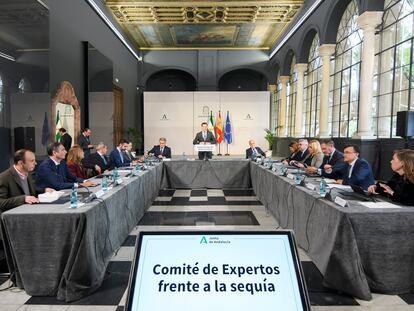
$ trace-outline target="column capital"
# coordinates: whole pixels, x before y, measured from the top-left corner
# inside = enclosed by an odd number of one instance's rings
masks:
[[[308,67],[308,64],[306,63],[298,63],[294,65],[294,70],[299,73],[299,72],[303,72],[302,73],[306,71]]]
[[[374,31],[375,29],[382,21],[383,12],[381,11],[367,11],[362,14],[358,16],[357,21],[358,26],[364,31]]]
[[[281,83],[284,84],[285,84],[290,80],[290,76],[280,76],[279,78]]]
[[[277,86],[274,84],[268,84],[267,89],[269,90],[267,91],[274,92],[277,90]]]
[[[322,57],[329,56],[329,57],[335,53],[336,45],[337,44],[324,44],[319,46],[319,55]]]

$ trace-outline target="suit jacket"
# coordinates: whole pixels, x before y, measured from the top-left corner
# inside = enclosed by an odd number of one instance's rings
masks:
[[[367,161],[363,159],[357,159],[354,165],[350,178],[348,177],[350,168],[351,167],[349,164],[345,166],[346,170],[343,175],[343,185],[353,185],[358,186],[366,190],[367,190],[370,185],[374,185],[375,183],[371,167]]]
[[[248,148],[247,150],[246,148],[246,159],[250,159],[252,156],[253,152],[252,148]],[[263,155],[261,156],[265,156],[265,154],[261,148],[259,147],[255,147],[256,150],[258,154]]]
[[[70,147],[71,149],[72,143],[72,137],[67,133],[65,133],[60,139],[60,143],[64,146],[66,151],[69,151]]]
[[[202,133],[203,132],[198,132],[195,137],[193,141],[193,145],[198,144],[199,144],[202,142],[208,142],[211,144],[216,144],[216,140],[212,132],[208,131],[207,132],[207,136],[205,140],[204,139]]]
[[[17,173],[13,166],[0,174],[0,213],[8,210],[23,204],[25,204],[25,194],[22,187],[20,182],[20,178]],[[35,196],[36,194],[36,190],[34,181],[32,178],[31,174],[29,174],[28,179],[28,183],[30,195]]]
[[[300,162],[305,163],[305,162],[309,157],[310,156],[309,151],[307,148],[302,154],[302,151],[298,150],[294,156],[293,156],[291,160]]]
[[[324,158],[323,162],[321,166],[322,172],[322,176],[335,179],[339,179],[343,178],[342,174],[346,169],[347,164],[344,161],[343,153],[337,150],[336,149],[331,158],[330,157],[325,155]],[[328,164],[332,166],[332,172],[330,173],[326,173],[323,169],[323,167],[327,164]]]
[[[73,187],[75,182],[80,183],[85,180],[82,178],[78,178],[70,173],[64,160],[61,161],[59,165],[55,165],[54,161],[50,158],[47,158],[40,164],[37,172],[36,179],[36,187],[39,191],[43,191],[47,187],[52,188],[56,190],[69,189]]]
[[[79,178],[85,179],[87,178],[83,169],[82,166],[79,165],[73,162],[67,162],[67,167],[70,173],[75,176]]]
[[[95,169],[95,165],[98,165],[101,169],[102,174],[105,170],[111,169],[110,168],[110,161],[105,157],[107,156],[103,156],[105,159],[105,161],[104,160],[98,152],[94,152],[96,153],[93,153],[83,159],[82,163],[85,168],[94,169]]]
[[[391,196],[384,192],[384,189],[377,184],[377,192],[383,195],[385,195],[392,199],[392,201],[400,203],[405,205],[414,206],[414,184],[409,181],[408,179],[404,179],[404,177],[396,173],[392,176],[391,180],[386,183],[395,193]]]
[[[84,152],[85,157],[89,155],[90,155],[90,150],[88,146],[89,144],[90,146],[90,139],[86,137],[82,134],[78,137],[78,138],[77,142],[83,150]]]
[[[112,150],[110,154],[110,161],[111,167],[123,167],[130,166],[131,162],[125,155],[126,154],[122,152],[122,158],[117,148],[116,148]]]
[[[161,155],[166,158],[171,158],[171,148],[167,146],[165,146],[162,153],[160,151],[160,147],[161,146],[157,145],[152,148],[152,149],[147,152],[154,154],[157,158],[160,154]]]

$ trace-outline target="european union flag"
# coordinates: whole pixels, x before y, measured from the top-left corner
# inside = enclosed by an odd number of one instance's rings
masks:
[[[225,128],[225,138],[228,144],[231,144],[232,142],[232,133],[231,124],[229,116],[229,111],[227,111],[227,114]]]
[[[42,142],[41,140],[42,145],[46,146],[48,144],[50,135],[49,125],[47,116],[47,112],[45,112],[45,116],[42,131]]]

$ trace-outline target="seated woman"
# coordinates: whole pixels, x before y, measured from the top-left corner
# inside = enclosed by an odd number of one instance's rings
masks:
[[[414,151],[407,149],[395,150],[391,162],[391,169],[395,172],[390,181],[386,182],[379,182],[375,185],[373,185],[368,188],[368,192],[373,193],[379,193],[390,198],[392,201],[406,205],[414,206]]]
[[[299,162],[295,165],[301,168],[305,167],[307,173],[311,173],[314,172],[315,167],[317,169],[316,170],[322,165],[324,156],[323,152],[322,152],[320,143],[316,140],[311,140],[308,147],[309,152],[310,156],[302,163]]]
[[[81,178],[86,179],[87,177],[81,162],[84,157],[84,152],[82,148],[78,145],[73,145],[71,149],[69,151],[67,157],[67,166],[70,173],[79,178]]]
[[[282,161],[286,164],[284,165],[288,165],[289,162],[293,160],[296,160],[296,156],[299,150],[299,146],[297,142],[295,141],[293,141],[288,144],[290,155],[285,159]]]

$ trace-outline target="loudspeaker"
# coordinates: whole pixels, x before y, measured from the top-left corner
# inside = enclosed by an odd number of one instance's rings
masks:
[[[396,134],[396,135],[405,138],[414,136],[414,111],[400,111],[398,112],[397,113]]]
[[[16,151],[20,149],[28,149],[34,152],[36,152],[35,143],[35,127],[18,127],[14,128],[14,146]]]

